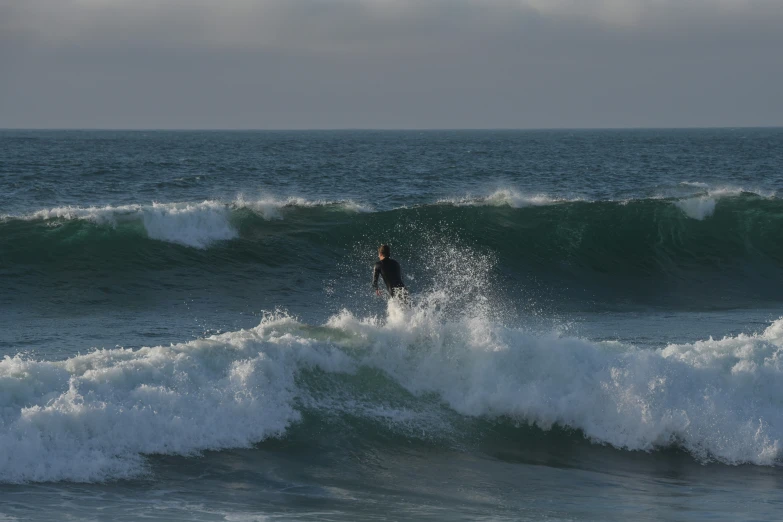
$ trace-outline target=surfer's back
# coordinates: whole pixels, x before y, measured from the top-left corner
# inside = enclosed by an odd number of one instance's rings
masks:
[[[400,265],[396,260],[387,257],[376,262],[375,264],[374,271],[376,275],[374,279],[377,281],[377,275],[380,274],[383,278],[385,285],[391,294],[393,288],[404,288],[405,286],[402,278]]]

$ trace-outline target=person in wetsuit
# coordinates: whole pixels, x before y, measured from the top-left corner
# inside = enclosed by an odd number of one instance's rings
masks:
[[[378,287],[378,282],[379,276],[381,276],[391,297],[400,299],[407,302],[407,291],[402,279],[400,264],[395,260],[390,258],[390,248],[388,244],[384,244],[379,247],[378,252],[379,261],[375,263],[373,274],[373,281],[372,285],[375,290],[377,295],[381,296],[381,291]]]

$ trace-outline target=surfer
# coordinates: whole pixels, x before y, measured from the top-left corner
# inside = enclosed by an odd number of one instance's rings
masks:
[[[388,244],[384,244],[379,247],[378,252],[379,261],[376,261],[373,272],[373,280],[372,285],[377,295],[381,296],[381,291],[378,287],[378,282],[379,276],[382,276],[388,292],[391,297],[399,299],[408,304],[408,293],[402,279],[400,264],[395,260],[390,257],[390,248]]]

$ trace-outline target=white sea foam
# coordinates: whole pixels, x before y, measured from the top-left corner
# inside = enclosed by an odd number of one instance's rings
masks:
[[[630,450],[649,450],[677,443],[698,457],[715,459],[728,463],[773,464],[780,457],[783,441],[783,411],[779,408],[783,386],[783,319],[776,321],[761,334],[670,346],[662,350],[652,351],[556,336],[535,336],[519,330],[500,327],[479,318],[451,324],[434,324],[427,314],[396,311],[384,325],[372,320],[360,320],[346,312],[331,319],[329,325],[363,337],[372,348],[362,362],[382,369],[414,394],[436,393],[455,411],[470,416],[506,416],[546,428],[556,424],[581,429],[591,440]]]
[[[215,241],[232,239],[238,236],[230,221],[230,208],[219,202],[207,200],[199,203],[153,203],[149,205],[130,205],[95,207],[78,207],[68,206],[41,210],[20,218],[31,220],[52,220],[57,219],[90,221],[100,225],[115,227],[123,223],[140,221],[150,238],[203,249]]]
[[[236,231],[230,222],[230,211],[224,206],[216,202],[206,201],[199,204],[154,204],[150,207],[145,207],[141,214],[146,231],[150,238],[200,248],[204,248],[215,241],[232,239],[238,236]]]
[[[332,208],[342,211],[362,213],[374,211],[371,206],[359,203],[352,200],[309,200],[299,197],[290,197],[281,199],[273,197],[264,197],[257,199],[248,199],[241,195],[233,202],[232,206],[236,208],[245,208],[253,211],[261,215],[266,219],[283,219],[283,210],[294,208],[304,208],[323,207]]]
[[[507,206],[513,208],[521,208],[535,206],[546,206],[574,202],[615,202],[624,205],[647,199],[658,200],[663,200],[672,198],[671,191],[665,191],[645,198],[633,197],[618,199],[593,200],[580,197],[570,197],[558,196],[542,193],[525,193],[506,188],[497,190],[486,196],[466,195],[468,196],[439,199],[436,203],[457,206]],[[679,185],[695,188],[694,193],[685,199],[674,202],[687,215],[695,219],[702,220],[712,215],[717,201],[722,198],[735,197],[744,194],[752,194],[765,198],[775,198],[776,192],[774,191],[743,187],[727,186],[711,186],[705,183],[685,181]]]
[[[235,239],[238,233],[232,221],[232,212],[238,209],[247,209],[267,219],[282,219],[286,209],[324,207],[347,212],[370,212],[372,208],[350,200],[334,201],[317,200],[313,201],[302,198],[289,198],[285,199],[265,198],[250,200],[241,197],[230,203],[208,200],[197,202],[136,204],[98,207],[84,207],[66,206],[40,210],[24,216],[4,216],[3,219],[47,220],[85,220],[101,225],[115,227],[124,223],[141,222],[149,238],[199,248],[205,248],[217,241]]]
[[[712,187],[705,183],[695,182],[682,182],[681,185],[696,187],[701,189],[705,189],[701,194],[674,202],[675,206],[679,208],[689,217],[698,220],[703,220],[713,215],[718,201],[721,199],[735,197],[745,194],[753,194],[760,197],[767,198],[775,198],[775,192],[731,186],[716,186]]]
[[[775,197],[776,191],[772,190],[765,190],[757,187],[749,186],[741,186],[721,184],[711,184],[703,182],[683,181],[679,185],[701,189],[699,195],[716,196],[714,197],[727,196],[736,196],[744,193],[749,194],[754,194],[760,197],[769,198]]]
[[[708,188],[709,186],[708,184],[701,182],[682,181],[681,183],[680,181],[680,185],[688,186],[700,188]]]
[[[166,347],[143,348],[135,351],[119,349],[98,351],[59,362],[36,362],[6,357],[0,364],[0,478],[4,482],[65,480],[92,481],[134,476],[144,472],[143,453],[190,454],[210,448],[243,447],[281,432],[300,415],[293,407],[296,371],[316,364],[329,371],[350,370],[352,362],[342,351],[307,338],[284,333],[289,318],[266,322],[257,328]]]
[[[578,198],[574,199],[561,198],[543,194],[523,194],[515,190],[509,189],[500,189],[487,196],[476,197],[470,196],[442,199],[437,202],[440,204],[448,204],[456,206],[508,206],[514,208],[520,208],[532,206],[543,206],[572,201],[582,201]]]
[[[675,205],[679,208],[689,217],[698,220],[703,220],[713,214],[716,206],[716,199],[709,197],[697,197],[675,202]]]
[[[547,428],[555,424],[579,429],[593,441],[629,450],[651,450],[677,443],[698,457],[730,463],[774,464],[780,458],[783,441],[783,319],[776,321],[762,333],[675,345],[658,350],[642,350],[613,343],[597,343],[552,334],[542,336],[498,325],[478,313],[444,321],[433,303],[445,297],[433,295],[412,311],[390,303],[386,318],[360,318],[346,311],[330,318],[324,327],[315,329],[284,315],[266,317],[258,327],[165,347],[103,350],[57,362],[4,358],[0,366],[0,481],[92,481],[136,476],[145,472],[144,455],[156,453],[190,455],[206,449],[244,447],[270,436],[279,436],[300,419],[299,404],[374,419],[384,428],[398,424],[448,432],[435,412],[401,410],[316,384],[312,391],[298,377],[304,369],[320,369],[314,374],[354,373],[361,367],[378,369],[415,396],[438,395],[445,406],[464,416],[505,417]],[[443,408],[429,401],[422,401],[422,408]]]
[[[699,220],[703,220],[713,215],[718,201],[723,198],[737,197],[743,194],[752,194],[764,198],[774,198],[776,193],[774,191],[743,187],[723,185],[721,186],[712,186],[706,183],[685,181],[680,183],[680,185],[701,189],[691,197],[674,202],[675,206],[679,208],[689,217]]]

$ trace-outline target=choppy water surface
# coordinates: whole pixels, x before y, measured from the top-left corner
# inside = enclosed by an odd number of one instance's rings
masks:
[[[780,518],[783,422],[783,129],[687,131],[415,132],[0,132],[0,353],[0,513],[9,519],[187,520],[374,519],[728,520]],[[376,298],[368,284],[379,243],[390,242],[414,297],[411,309]]]

